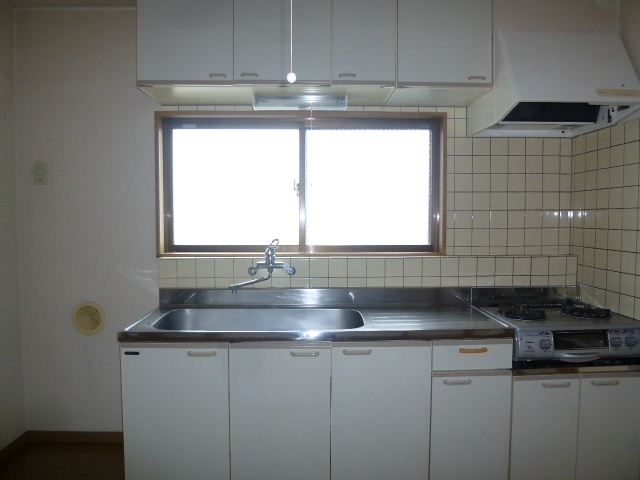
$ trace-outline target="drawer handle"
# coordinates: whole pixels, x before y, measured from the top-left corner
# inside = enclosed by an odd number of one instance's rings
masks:
[[[443,382],[445,385],[452,386],[469,385],[472,383],[472,379],[468,378],[466,379],[456,380],[444,379]]]
[[[486,80],[486,76],[477,75],[473,75],[468,77],[468,80]]]
[[[620,384],[620,382],[621,381],[613,379],[615,380],[592,380],[591,383],[594,386],[616,386]]]
[[[354,73],[339,73],[338,76],[340,78],[356,78],[356,74]]]
[[[565,381],[561,382],[543,382],[542,385],[545,388],[567,388],[571,386],[571,383],[568,381]]]
[[[209,78],[226,78],[227,76],[227,74],[225,73],[209,73]]]
[[[360,355],[371,355],[373,350],[369,349],[343,349],[342,352],[345,355],[351,356]]]
[[[459,353],[464,354],[476,354],[485,353],[489,352],[487,347],[471,348],[469,348],[461,347],[460,349],[459,347]]]
[[[217,355],[217,351],[188,351],[187,354],[190,357],[213,357]]]
[[[242,72],[240,75],[240,77],[244,78],[249,77],[258,78],[259,75],[257,73],[253,72]]]
[[[291,351],[290,354],[293,357],[318,357],[321,353],[317,351]]]

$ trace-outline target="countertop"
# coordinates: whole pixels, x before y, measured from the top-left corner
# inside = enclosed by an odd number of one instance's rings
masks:
[[[436,292],[418,288],[412,292],[402,291],[396,296],[385,289],[377,295],[350,290],[347,296],[353,300],[347,304],[344,303],[345,293],[343,289],[339,293],[342,304],[327,302],[311,305],[300,302],[295,306],[282,301],[282,292],[276,305],[251,305],[251,309],[268,308],[276,306],[280,308],[350,308],[360,312],[364,320],[364,325],[357,328],[340,330],[312,331],[230,331],[163,330],[152,327],[158,320],[171,311],[181,308],[235,308],[228,304],[194,304],[192,300],[176,303],[175,298],[194,298],[182,292],[178,295],[164,295],[165,299],[170,297],[174,299],[157,308],[118,334],[118,340],[123,343],[142,342],[242,342],[265,341],[356,341],[379,340],[412,340],[494,338],[511,338],[514,334],[513,330],[463,302],[464,292],[440,289]],[[325,290],[320,293],[324,301],[330,294]],[[245,308],[250,305],[243,301],[237,308]],[[317,294],[303,293],[308,297],[318,298]],[[288,302],[296,294],[287,294]]]

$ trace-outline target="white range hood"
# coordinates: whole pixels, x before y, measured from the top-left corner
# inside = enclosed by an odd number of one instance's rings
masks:
[[[468,133],[474,136],[527,136],[570,137],[619,122],[640,110],[640,83],[618,34],[515,33],[496,34],[495,43],[495,82],[492,90],[468,106]]]

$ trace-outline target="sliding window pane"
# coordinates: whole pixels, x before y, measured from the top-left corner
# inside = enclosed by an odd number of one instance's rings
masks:
[[[306,244],[318,246],[331,245],[357,246],[364,245],[431,245],[430,219],[431,131],[426,129],[402,130],[360,129],[320,129],[307,131],[306,138]]]
[[[299,200],[294,187],[298,181],[299,169],[299,129],[198,129],[173,129],[172,171],[174,244],[179,245],[266,245],[274,238],[279,238],[282,245],[299,245]]]

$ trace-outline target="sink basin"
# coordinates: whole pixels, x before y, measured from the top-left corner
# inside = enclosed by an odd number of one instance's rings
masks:
[[[299,308],[199,308],[197,309],[178,309],[167,312],[153,324],[153,328],[161,330],[182,331],[251,332],[293,332],[316,331],[332,331],[358,328],[364,325],[363,317],[358,311],[349,309]]]

